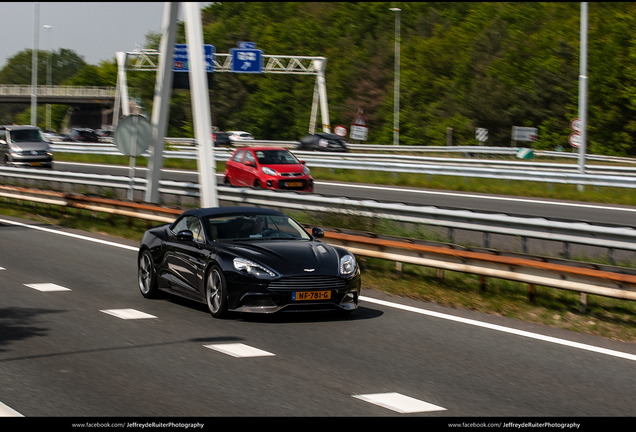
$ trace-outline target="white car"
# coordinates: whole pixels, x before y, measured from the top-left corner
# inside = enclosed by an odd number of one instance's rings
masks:
[[[233,143],[236,142],[250,141],[254,139],[253,135],[247,132],[241,131],[227,131],[228,135],[230,139]]]

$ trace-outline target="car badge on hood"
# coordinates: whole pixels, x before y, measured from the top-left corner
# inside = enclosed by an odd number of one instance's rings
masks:
[[[307,269],[307,268],[303,270],[306,272],[312,272],[316,270],[314,269]]]

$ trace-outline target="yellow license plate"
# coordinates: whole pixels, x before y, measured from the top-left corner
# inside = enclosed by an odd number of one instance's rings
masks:
[[[40,166],[43,165],[39,162],[31,162],[30,165],[33,166]]]
[[[301,182],[287,182],[285,183],[286,187],[302,187],[303,185],[303,183]]]
[[[315,300],[325,300],[331,298],[331,291],[308,291],[304,292],[292,292],[292,301]]]

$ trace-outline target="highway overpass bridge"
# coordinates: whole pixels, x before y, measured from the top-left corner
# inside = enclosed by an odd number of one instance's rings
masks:
[[[70,120],[70,126],[78,126],[96,128],[112,124],[112,115],[116,97],[116,87],[64,86],[37,86],[37,104],[57,104],[68,105],[74,108]],[[0,85],[0,103],[15,103],[30,104],[32,95],[32,85]]]

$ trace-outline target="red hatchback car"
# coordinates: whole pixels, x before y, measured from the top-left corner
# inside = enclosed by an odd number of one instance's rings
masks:
[[[224,183],[239,186],[245,186],[272,189],[293,190],[313,192],[313,179],[310,174],[310,170],[305,166],[304,161],[299,161],[291,152],[284,148],[262,147],[252,147],[236,149],[227,162],[224,178]]]

